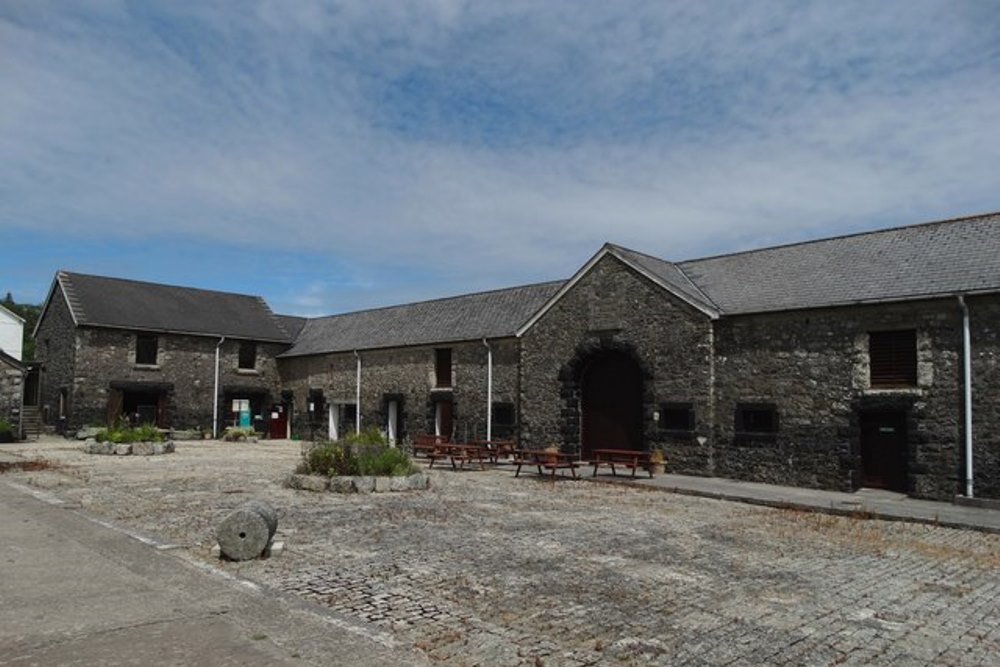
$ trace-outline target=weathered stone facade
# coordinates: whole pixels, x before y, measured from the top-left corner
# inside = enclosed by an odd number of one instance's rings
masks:
[[[961,315],[956,302],[938,301],[913,304],[892,304],[723,318],[716,323],[715,364],[716,426],[714,436],[714,474],[741,479],[853,491],[862,485],[859,416],[867,412],[892,410],[906,413],[908,446],[908,491],[922,497],[950,498],[957,492],[960,469]],[[917,386],[894,389],[872,389],[869,380],[868,332],[897,329],[917,330]],[[735,429],[735,413],[739,403],[774,404],[780,419],[780,427],[774,436],[739,435]]]
[[[8,361],[4,356],[0,356],[0,419],[7,421],[14,429],[15,436],[19,429],[22,403],[24,376],[24,368],[14,360]]]
[[[540,448],[554,443],[567,452],[579,451],[581,440],[581,377],[589,361],[603,352],[618,352],[635,360],[642,372],[642,428],[646,444],[666,448],[671,458],[671,468],[679,472],[708,473],[712,450],[698,440],[711,437],[711,392],[712,386],[711,321],[708,316],[658,287],[613,256],[606,256],[576,283],[521,339],[520,370],[520,405],[522,416],[522,445]],[[661,429],[654,417],[664,403],[690,404],[695,414],[694,428],[682,434]]]
[[[73,414],[75,404],[72,388],[74,382],[77,347],[76,327],[62,290],[57,287],[48,302],[44,317],[40,319],[35,335],[36,345],[35,356],[40,365],[40,390],[39,403],[44,423],[60,433],[66,433],[68,416]]]
[[[905,423],[905,492],[921,497],[947,499],[963,491],[965,474],[962,414],[962,313],[957,300],[947,299],[724,317],[714,320],[671,295],[609,255],[582,276],[520,339],[520,406],[523,417],[521,445],[535,448],[555,443],[568,453],[581,450],[583,413],[580,382],[590,360],[605,352],[618,352],[633,359],[641,370],[644,447],[664,449],[670,471],[848,491],[863,486],[861,424],[868,414],[898,413]],[[977,495],[1000,496],[1000,409],[995,399],[1000,385],[1000,301],[994,296],[969,300],[972,326],[975,466]],[[914,330],[917,343],[916,384],[908,387],[871,388],[869,368],[869,331]],[[774,433],[739,432],[736,413],[744,406],[763,406],[775,412],[779,424]],[[691,406],[694,424],[687,433],[664,429],[655,417],[667,404]]]
[[[425,346],[359,351],[361,362],[361,429],[373,425],[384,431],[387,426],[389,401],[395,401],[398,407],[399,439],[418,434],[435,432],[436,402],[451,401],[453,408],[453,436],[463,440],[486,438],[488,351],[483,341],[440,344],[434,347]],[[357,378],[357,358],[352,351],[329,354],[281,359],[282,386],[294,399],[294,431],[303,436],[327,437],[329,433],[329,405],[356,406]],[[517,397],[517,344],[515,339],[489,341],[493,356],[493,403],[515,404]],[[450,387],[436,387],[435,348],[451,348],[452,379]],[[507,437],[517,435],[516,412],[514,424],[500,424],[494,419],[493,437]],[[322,391],[321,405],[314,404],[314,420],[310,424],[308,407],[310,395],[317,397]],[[348,413],[347,426],[354,428],[353,417]]]
[[[1000,498],[1000,297],[991,296],[967,299],[970,313],[971,357],[971,375],[973,379],[973,399],[974,485],[976,495],[991,498]]]

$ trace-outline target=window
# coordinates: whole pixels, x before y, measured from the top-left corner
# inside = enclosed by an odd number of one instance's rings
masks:
[[[436,387],[442,387],[444,388],[452,386],[452,352],[451,348],[439,348],[435,350],[435,367]]]
[[[252,342],[242,341],[239,346],[238,367],[241,370],[251,370],[255,369],[256,361],[256,354],[257,348],[256,344]]]
[[[666,403],[661,406],[659,418],[659,427],[664,430],[689,432],[694,430],[695,424],[695,418],[693,405],[689,403]]]
[[[736,412],[735,429],[737,433],[770,434],[778,433],[779,424],[777,408],[770,404],[738,404]]]
[[[871,387],[896,387],[917,386],[917,365],[916,330],[869,332],[870,380]]]
[[[514,404],[509,402],[494,402],[492,406],[492,415],[494,424],[501,426],[511,426],[515,424],[515,415]]]
[[[158,353],[158,339],[156,335],[146,334],[137,334],[136,339],[136,346],[135,363],[142,365],[156,365]]]

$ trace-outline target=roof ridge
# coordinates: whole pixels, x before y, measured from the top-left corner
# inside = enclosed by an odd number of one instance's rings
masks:
[[[519,285],[508,287],[453,295],[449,296],[375,307],[315,317],[304,317],[309,322],[331,319],[364,313],[368,313],[418,305],[427,304],[498,293],[533,287],[538,287],[566,283],[565,279]]]
[[[857,237],[882,234],[907,229],[957,223],[972,220],[1000,216],[1000,211],[989,212],[952,218],[915,223],[838,235],[787,243],[782,243],[764,247],[693,258],[673,263],[680,268],[685,264],[692,264],[698,262],[742,255],[747,255],[775,250],[815,244]]]

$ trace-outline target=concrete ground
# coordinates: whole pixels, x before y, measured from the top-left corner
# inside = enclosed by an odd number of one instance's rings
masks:
[[[142,542],[126,533],[95,522],[49,494],[0,479],[0,556],[3,560],[0,591],[0,665],[20,666],[85,665],[297,665],[426,664],[424,658],[410,650],[395,649],[395,642],[345,618],[302,604],[291,597],[265,593],[212,572],[207,564],[199,568],[150,541]]]
[[[167,593],[187,590],[141,616],[137,628],[155,627],[165,619],[224,623],[218,634],[248,659],[323,661],[316,645],[325,632],[346,637],[351,664],[397,664],[395,654],[448,665],[940,665],[1000,665],[1000,536],[983,532],[893,521],[868,520],[723,501],[628,486],[514,477],[510,468],[482,471],[434,471],[431,491],[350,496],[290,490],[280,483],[298,459],[297,443],[179,443],[175,455],[122,458],[86,455],[68,441],[48,440],[4,449],[56,467],[0,475],[4,518],[9,503],[39,503],[24,490],[62,501],[64,510],[46,506],[47,513],[100,520],[178,548],[163,550],[126,538],[128,549],[105,537],[63,560],[79,579],[103,560],[144,563],[165,560],[194,578],[189,588],[175,587],[159,567],[129,565],[121,580]],[[266,500],[280,510],[278,537],[288,545],[282,557],[244,563],[220,563],[211,557],[212,527],[229,510],[250,497]],[[48,646],[46,617],[10,626],[11,618],[39,616],[62,600],[83,606],[94,591],[54,581],[34,607],[29,588],[3,589],[4,617],[0,618],[0,645],[21,648],[0,655],[28,655],[22,648]],[[208,567],[264,587],[259,592],[201,571]],[[3,544],[18,543],[22,529],[3,518]],[[78,620],[61,621],[54,615],[55,636],[71,635]],[[260,613],[240,617],[244,596],[263,606]],[[13,557],[12,578],[33,559]],[[308,620],[282,624],[287,607]],[[171,617],[177,597],[192,606]],[[151,554],[149,559],[122,556],[132,548]],[[197,592],[210,585],[224,589],[205,598]],[[123,647],[129,626],[118,625]],[[209,600],[224,600],[225,615]],[[36,574],[37,585],[45,590],[48,581]]]

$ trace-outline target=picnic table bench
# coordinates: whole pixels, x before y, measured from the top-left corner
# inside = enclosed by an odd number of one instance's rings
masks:
[[[491,463],[497,463],[500,457],[505,456],[513,456],[516,450],[516,446],[514,440],[473,440],[469,444],[477,446],[481,448],[484,455],[488,458]]]
[[[631,477],[635,478],[637,470],[641,468],[647,470],[651,479],[653,475],[653,467],[650,458],[650,452],[646,451],[617,449],[593,449],[592,454],[593,476],[597,475],[598,468],[603,465],[611,466],[612,475],[617,476],[616,465],[632,469]]]
[[[415,457],[422,457],[429,460],[429,468],[433,468],[434,463],[439,460],[444,459],[450,462],[453,469],[464,468],[465,463],[478,462],[480,469],[485,469],[484,460],[489,457],[480,446],[474,444],[452,443],[447,437],[438,436],[419,435],[415,437],[413,448]]]
[[[576,470],[581,464],[576,455],[558,452],[549,452],[542,450],[520,449],[514,451],[514,458],[513,463],[517,466],[515,477],[519,476],[523,466],[536,467],[538,475],[543,476],[547,473],[553,479],[557,470],[569,470],[573,478],[577,478]]]

